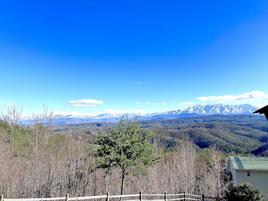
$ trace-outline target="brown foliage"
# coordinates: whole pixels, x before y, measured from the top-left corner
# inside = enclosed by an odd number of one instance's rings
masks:
[[[45,197],[64,196],[67,192],[72,196],[78,196],[104,194],[109,191],[112,194],[119,194],[120,190],[120,183],[121,175],[120,170],[116,169],[107,175],[104,170],[94,170],[94,161],[93,152],[89,136],[80,133],[70,134],[51,134],[47,128],[39,125],[31,127],[31,143],[28,145],[26,155],[13,155],[13,150],[9,144],[0,133],[0,162],[1,166],[0,171],[0,193],[2,193],[7,197]],[[176,150],[169,152],[160,151],[161,158],[158,164],[150,168],[146,175],[135,175],[135,173],[128,175],[126,179],[125,193],[135,193],[140,191],[148,193],[158,193],[166,191],[172,193],[186,192],[191,193],[202,193],[215,196],[221,193],[222,189],[221,166],[222,155],[214,149],[207,151],[205,155],[201,155],[199,151],[190,143],[184,142]]]

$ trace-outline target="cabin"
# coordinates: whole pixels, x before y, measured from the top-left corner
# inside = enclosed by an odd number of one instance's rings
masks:
[[[232,179],[234,186],[245,183],[249,183],[253,185],[254,187],[260,191],[260,193],[264,196],[263,200],[268,201],[268,158],[262,157],[228,157],[227,164],[227,170],[229,170],[230,171],[232,175]]]

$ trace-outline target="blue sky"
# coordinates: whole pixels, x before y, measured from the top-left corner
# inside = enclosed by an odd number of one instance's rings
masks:
[[[249,103],[260,106],[268,102],[268,85],[267,81],[268,69],[268,2],[264,0],[205,0],[201,1],[197,0],[115,0],[111,1],[99,0],[82,0],[78,1],[44,0],[37,1],[33,0],[1,0],[0,5],[0,111],[12,103],[23,107],[24,113],[41,112],[44,104],[59,113],[70,113],[81,114],[88,113],[133,111],[138,112],[157,112],[171,110],[186,107],[193,104],[206,104],[221,103],[232,104]]]

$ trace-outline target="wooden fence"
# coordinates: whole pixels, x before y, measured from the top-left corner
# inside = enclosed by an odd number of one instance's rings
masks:
[[[160,194],[143,194],[140,192],[139,194],[119,195],[111,195],[108,193],[105,195],[94,196],[74,197],[69,197],[69,193],[64,197],[41,198],[22,198],[16,199],[10,198],[6,198],[5,199],[3,195],[0,196],[0,201],[84,201],[88,200],[95,201],[114,201],[118,200],[123,201],[204,201],[217,200],[216,198],[210,197],[206,197],[203,195],[197,195],[185,193],[177,194],[169,194],[165,192],[166,193]]]

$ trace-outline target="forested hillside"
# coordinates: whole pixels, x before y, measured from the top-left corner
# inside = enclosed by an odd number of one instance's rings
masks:
[[[179,140],[186,139],[192,142],[201,148],[206,148],[211,146],[215,146],[219,149],[226,153],[248,153],[267,143],[268,141],[268,123],[265,118],[258,116],[244,115],[226,116],[220,115],[222,116],[212,116],[183,119],[159,121],[153,122],[143,122],[142,127],[154,130],[156,137],[164,147],[172,147],[176,145]]]
[[[154,138],[157,143],[164,148],[171,149],[179,144],[181,140],[185,140],[190,141],[197,145],[200,148],[207,148],[212,146],[216,146],[220,150],[226,153],[239,153],[246,154],[261,147],[267,143],[268,143],[268,123],[264,117],[256,115],[216,115],[214,116],[207,116],[188,118],[182,118],[166,120],[144,121],[140,122],[141,127],[154,133],[155,137]],[[92,135],[93,133],[100,132],[108,128],[114,127],[117,124],[111,123],[89,123],[91,124],[69,125],[58,126],[54,129],[57,131],[72,132],[83,132]]]

